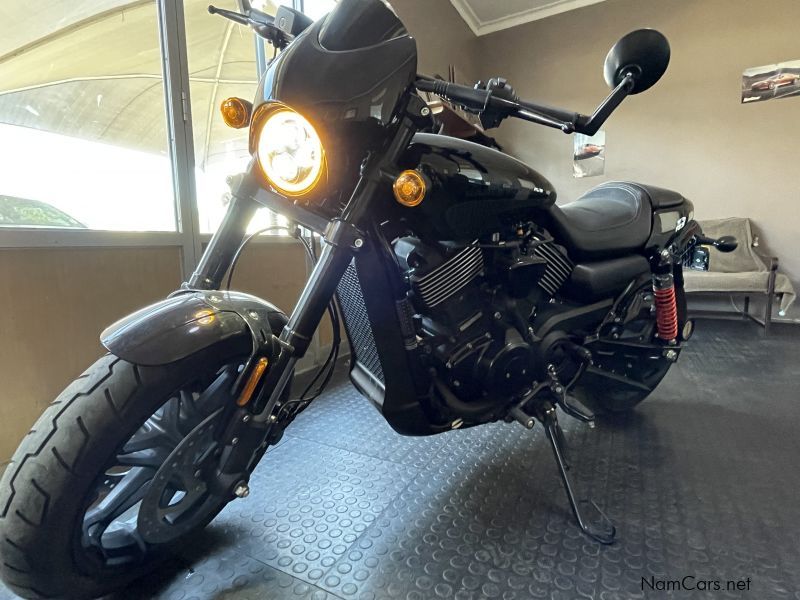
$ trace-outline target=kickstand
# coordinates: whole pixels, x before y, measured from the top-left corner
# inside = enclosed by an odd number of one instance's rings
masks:
[[[544,426],[547,437],[551,445],[557,466],[574,516],[580,529],[587,535],[601,544],[608,545],[615,543],[616,529],[611,521],[593,501],[585,500],[580,501],[580,504],[585,504],[594,509],[600,517],[598,521],[603,524],[605,531],[601,531],[585,523],[579,507],[579,502],[576,500],[568,474],[569,466],[566,459],[564,435],[556,417],[555,408],[551,405],[543,414],[541,420]]]

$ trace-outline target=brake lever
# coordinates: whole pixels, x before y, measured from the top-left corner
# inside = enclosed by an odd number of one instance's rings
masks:
[[[247,15],[209,5],[207,9],[210,15],[217,14],[227,19],[243,25],[249,26],[252,23]]]
[[[274,46],[279,49],[283,49],[292,41],[293,37],[285,33],[274,24],[269,16],[262,12],[254,9],[250,9],[247,14],[243,14],[209,5],[207,10],[211,14],[217,14],[234,22],[243,25],[251,27],[256,34],[268,41]]]

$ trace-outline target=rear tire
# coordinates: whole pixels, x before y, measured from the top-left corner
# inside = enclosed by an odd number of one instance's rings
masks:
[[[140,560],[116,564],[91,547],[87,548],[84,518],[99,480],[106,477],[108,465],[148,420],[186,384],[199,380],[198,363],[190,358],[164,367],[139,367],[108,354],[100,359],[60,394],[39,419],[17,449],[0,482],[0,577],[18,595],[28,598],[93,598],[122,587],[151,569],[156,558],[167,546],[147,546]],[[202,529],[228,502],[220,500],[204,505],[201,521],[192,531]],[[223,365],[205,368],[206,375],[216,373]]]

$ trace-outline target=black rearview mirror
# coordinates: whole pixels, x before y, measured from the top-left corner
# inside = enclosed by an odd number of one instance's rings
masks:
[[[614,89],[624,78],[627,73],[631,73],[634,78],[634,84],[629,93],[637,94],[648,89],[658,81],[666,70],[670,59],[670,46],[665,36],[656,30],[652,29],[640,29],[629,33],[621,38],[610,50],[605,60],[604,75],[607,84]]]

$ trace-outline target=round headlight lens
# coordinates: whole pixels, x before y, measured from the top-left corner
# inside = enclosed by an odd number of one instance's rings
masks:
[[[279,191],[289,196],[298,196],[309,192],[321,178],[324,167],[324,152],[321,140],[311,124],[301,115],[295,111],[286,107],[281,107],[269,113],[260,129],[257,144],[257,156],[259,164],[267,180]]]

